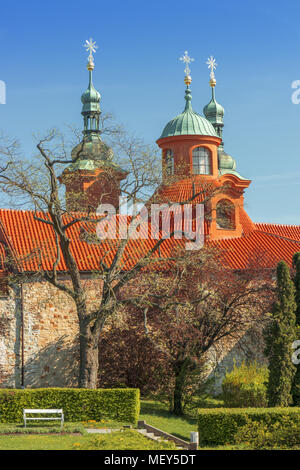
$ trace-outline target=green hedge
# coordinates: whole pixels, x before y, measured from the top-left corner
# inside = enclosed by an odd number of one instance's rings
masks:
[[[140,408],[140,393],[138,389],[78,389],[56,388],[45,388],[43,389],[4,389],[0,390],[0,422],[5,423],[23,422],[23,408],[62,408],[64,413],[65,421],[74,422],[89,420],[99,421],[104,419],[136,424],[138,419]]]
[[[214,444],[220,445],[225,444],[233,444],[235,435],[238,429],[246,424],[248,420],[259,421],[265,423],[274,423],[281,420],[284,417],[288,416],[296,422],[300,422],[300,407],[282,408],[225,408],[203,409],[198,410],[198,419],[199,445]]]

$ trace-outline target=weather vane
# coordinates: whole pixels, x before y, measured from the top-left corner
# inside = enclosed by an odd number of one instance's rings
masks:
[[[185,76],[185,81],[186,85],[189,85],[191,82],[190,72],[189,64],[194,61],[194,59],[190,57],[189,58],[188,51],[185,51],[184,55],[178,59],[185,63],[185,67],[184,71],[186,75]]]
[[[88,70],[93,70],[94,68],[94,60],[93,53],[95,53],[98,46],[96,46],[96,42],[92,40],[92,38],[89,39],[91,40],[86,40],[84,46],[89,53],[88,60],[88,67],[87,65]]]
[[[211,86],[214,86],[216,84],[215,75],[214,70],[215,72],[217,64],[215,59],[211,56],[210,56],[207,61],[206,64],[208,64],[208,68],[210,69],[210,82]]]

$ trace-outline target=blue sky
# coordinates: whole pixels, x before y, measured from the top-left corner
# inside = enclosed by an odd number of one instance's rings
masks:
[[[87,55],[83,46],[85,39],[94,38],[99,46],[95,58],[94,84],[102,95],[101,106],[104,111],[113,113],[116,119],[125,125],[129,132],[141,137],[148,143],[154,143],[168,121],[183,110],[184,104],[183,66],[179,59],[187,49],[195,61],[191,64],[193,107],[199,113],[210,99],[209,74],[205,61],[212,54],[218,62],[216,96],[225,109],[224,149],[236,159],[238,172],[253,181],[245,195],[245,206],[252,220],[288,224],[300,224],[300,106],[292,103],[292,82],[300,79],[300,4],[296,1],[216,0],[212,2],[193,0],[185,3],[177,0],[143,2],[134,0],[81,2],[77,1],[19,1],[2,3],[0,14],[0,80],[5,81],[7,89],[7,103],[0,106],[0,128],[7,134],[19,139],[27,156],[35,153],[33,134],[43,134],[52,127],[64,129],[66,125],[82,126],[80,96],[88,84],[86,65]]]

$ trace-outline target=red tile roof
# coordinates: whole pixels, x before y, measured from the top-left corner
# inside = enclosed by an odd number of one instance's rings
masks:
[[[275,266],[279,261],[284,260],[291,266],[294,253],[300,251],[300,240],[293,240],[286,238],[281,238],[271,233],[263,233],[257,230],[255,230],[247,235],[239,238],[234,238],[226,240],[221,240],[211,243],[220,249],[228,265],[234,269],[243,269],[250,265],[260,264],[270,268]]]
[[[11,249],[19,268],[24,271],[35,272],[42,270],[51,270],[56,257],[56,250],[54,230],[51,226],[36,219],[35,215],[46,221],[46,214],[30,211],[23,211],[0,209],[0,239],[2,233]],[[87,241],[86,235],[90,236],[96,234],[96,223],[90,222],[79,222],[67,229],[66,233],[70,240],[71,251],[81,272],[88,272],[99,270],[100,260],[107,265],[111,263],[118,246],[118,240],[104,240],[100,243]],[[158,240],[147,238],[147,233],[140,232],[144,234],[145,239],[130,239],[126,245],[123,257],[123,269],[128,269],[134,265],[140,257],[144,257],[153,247]],[[166,258],[170,257],[174,248],[183,245],[183,240],[164,239],[159,250],[151,256],[156,257],[162,256]],[[57,271],[66,271],[67,267],[62,257],[57,267]],[[65,225],[73,220],[69,214],[64,217]],[[85,214],[76,214],[78,218]],[[96,216],[91,216],[96,221]],[[129,223],[127,217],[125,223]]]
[[[271,224],[254,224],[244,210],[241,208],[240,217],[244,232],[242,237],[221,240],[208,243],[219,248],[226,263],[234,269],[242,269],[259,259],[267,267],[273,266],[278,262],[283,259],[291,265],[294,253],[300,250],[300,226],[277,225]],[[56,257],[55,239],[53,230],[51,226],[35,219],[36,212],[30,211],[0,209],[0,270],[3,269],[3,261],[5,257],[5,245],[10,249],[21,270],[35,272],[41,270],[51,270]],[[109,265],[112,261],[117,248],[118,240],[105,240],[100,243],[88,242],[85,235],[94,235],[96,223],[90,222],[81,222],[71,226],[66,232],[71,241],[71,250],[81,272],[91,272],[99,269],[100,260]],[[126,245],[123,257],[123,268],[128,269],[153,248],[157,240],[147,236],[147,227],[141,229],[146,239],[130,239]],[[162,242],[159,250],[152,257],[169,258],[176,248],[184,246],[185,240],[167,239]],[[63,258],[58,265],[58,271],[65,272],[67,268]],[[65,215],[64,220],[65,224],[72,220],[71,215]],[[122,221],[128,224],[128,218],[119,217],[118,222]],[[45,219],[46,215],[38,212],[38,217]]]
[[[204,197],[209,197],[216,189],[215,185],[211,182],[207,182],[200,180],[195,179],[194,181],[190,179],[179,180],[174,182],[167,185],[163,185],[157,189],[153,197],[161,203],[165,202],[168,203],[172,202],[177,203],[185,202],[191,200],[192,200],[194,204],[203,202]],[[150,201],[152,203],[152,197]]]
[[[259,232],[269,233],[280,236],[284,238],[286,238],[300,241],[300,226],[288,225],[271,224],[259,223],[255,223],[255,229],[261,231]]]

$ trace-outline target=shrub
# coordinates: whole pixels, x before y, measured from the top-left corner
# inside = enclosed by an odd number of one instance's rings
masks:
[[[276,422],[280,422],[288,417],[295,423],[300,422],[300,407],[282,408],[275,408],[226,408],[204,409],[198,410],[198,421],[199,441],[201,445],[210,444],[214,444],[221,445],[226,443],[231,444],[235,443],[235,435],[240,428],[248,423],[249,419],[269,425]]]
[[[222,384],[223,396],[225,407],[267,407],[266,386],[268,378],[268,371],[267,367],[259,365],[255,362],[251,364],[247,365],[243,362],[238,368],[235,364],[232,371],[226,374]]]
[[[246,425],[238,429],[235,438],[235,443],[240,445],[242,447],[255,450],[286,449],[300,448],[300,421],[293,419],[289,416],[283,416],[281,420],[269,425],[261,422],[249,420]]]
[[[74,422],[86,420],[96,420],[107,419],[136,424],[138,419],[140,407],[140,395],[138,389],[78,389],[56,388],[47,388],[43,389],[6,389],[0,390],[0,422],[5,423],[11,423],[23,421],[23,408],[63,408],[65,421]]]

